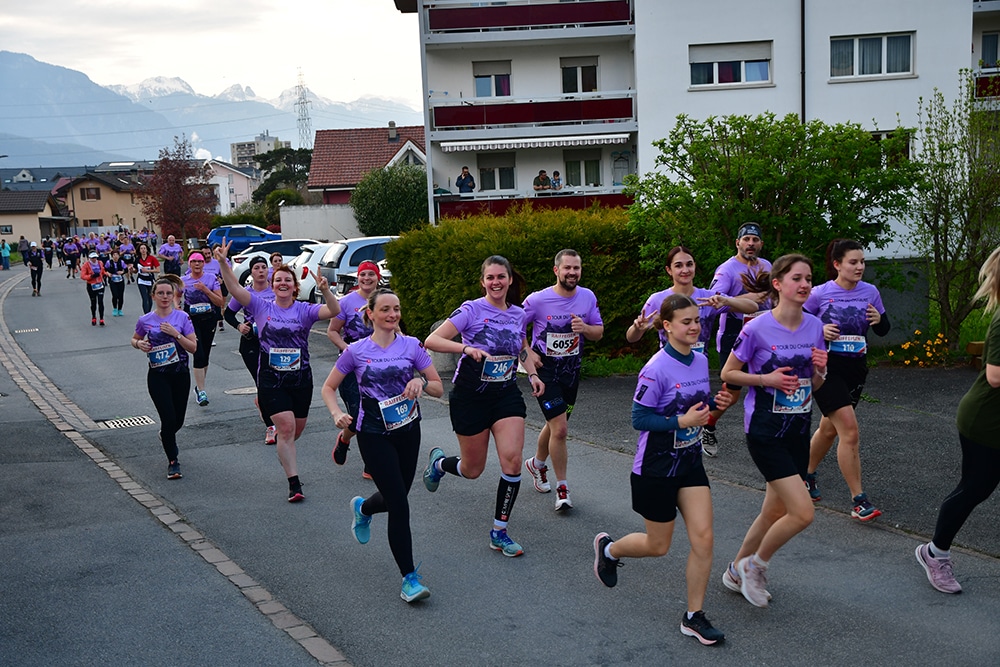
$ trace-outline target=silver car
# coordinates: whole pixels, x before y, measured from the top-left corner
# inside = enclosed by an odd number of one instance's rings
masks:
[[[347,239],[334,242],[329,247],[319,261],[319,268],[321,273],[335,289],[341,273],[357,273],[359,265],[365,261],[371,261],[377,263],[385,259],[385,245],[398,237],[394,236],[375,236]]]

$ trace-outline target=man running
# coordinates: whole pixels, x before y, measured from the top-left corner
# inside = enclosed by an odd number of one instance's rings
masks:
[[[523,462],[538,492],[547,493],[552,489],[547,477],[547,459],[550,453],[557,480],[556,512],[572,508],[567,482],[567,423],[576,400],[580,376],[581,354],[584,339],[596,342],[603,337],[604,327],[595,295],[591,290],[578,286],[581,273],[581,258],[575,250],[565,249],[558,252],[554,261],[555,285],[529,295],[523,304],[532,333],[532,349],[542,360],[536,367],[546,390],[537,399],[546,420],[538,438],[536,454]]]
[[[157,257],[163,261],[164,269],[165,273],[177,275],[181,275],[181,258],[183,254],[183,249],[180,245],[175,243],[175,239],[174,235],[169,235],[166,244],[162,245],[157,253]]]

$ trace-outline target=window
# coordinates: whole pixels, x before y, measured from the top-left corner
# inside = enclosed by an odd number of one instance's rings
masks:
[[[750,42],[698,45],[689,45],[689,60],[692,86],[723,86],[737,84],[771,83],[770,64],[771,60],[772,42],[768,42]]]
[[[564,151],[565,173],[565,182],[567,186],[601,186],[601,151],[597,149],[586,149],[584,150],[570,150]]]
[[[12,225],[0,225],[0,235],[12,235],[13,233]]]
[[[81,200],[86,201],[101,200],[100,192],[100,188],[96,187],[81,187],[80,192]]]
[[[618,186],[623,185],[625,177],[633,172],[631,162],[631,151],[616,151],[611,153],[612,163],[612,181],[613,185]]]
[[[830,44],[830,78],[885,76],[889,75],[912,74],[912,34],[895,34],[832,38]]]
[[[1000,33],[983,33],[982,40],[981,67],[998,67],[998,37],[1000,37]]]
[[[103,226],[103,219],[89,219],[87,220],[82,220],[82,227],[99,227]]]
[[[511,82],[510,77],[511,61],[490,61],[472,62],[476,97],[511,96]]]
[[[515,153],[511,152],[503,153],[486,153],[477,155],[477,163],[479,171],[478,185],[481,191],[498,190],[511,190],[515,188]]]
[[[598,59],[595,55],[591,57],[561,58],[560,63],[562,78],[562,93],[591,92],[598,90],[597,77],[597,69]]]

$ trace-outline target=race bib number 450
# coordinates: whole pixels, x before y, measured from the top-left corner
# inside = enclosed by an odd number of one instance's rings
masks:
[[[546,336],[546,356],[555,357],[559,357],[576,356],[580,354],[580,334],[572,332],[549,332]]]
[[[483,364],[483,368],[481,380],[485,382],[503,382],[511,380],[514,376],[516,365],[516,357],[509,355],[501,355],[497,356],[487,356]]]
[[[789,395],[779,389],[775,389],[773,406],[772,411],[777,414],[803,414],[811,411],[812,389],[812,382],[811,378],[798,378],[799,388]]]

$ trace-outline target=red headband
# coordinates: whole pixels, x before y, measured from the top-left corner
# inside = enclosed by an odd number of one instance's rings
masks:
[[[381,280],[381,275],[380,270],[377,265],[373,262],[369,261],[365,261],[360,264],[358,268],[358,272],[359,276],[362,271],[369,270],[374,271],[376,275],[378,280]]]

